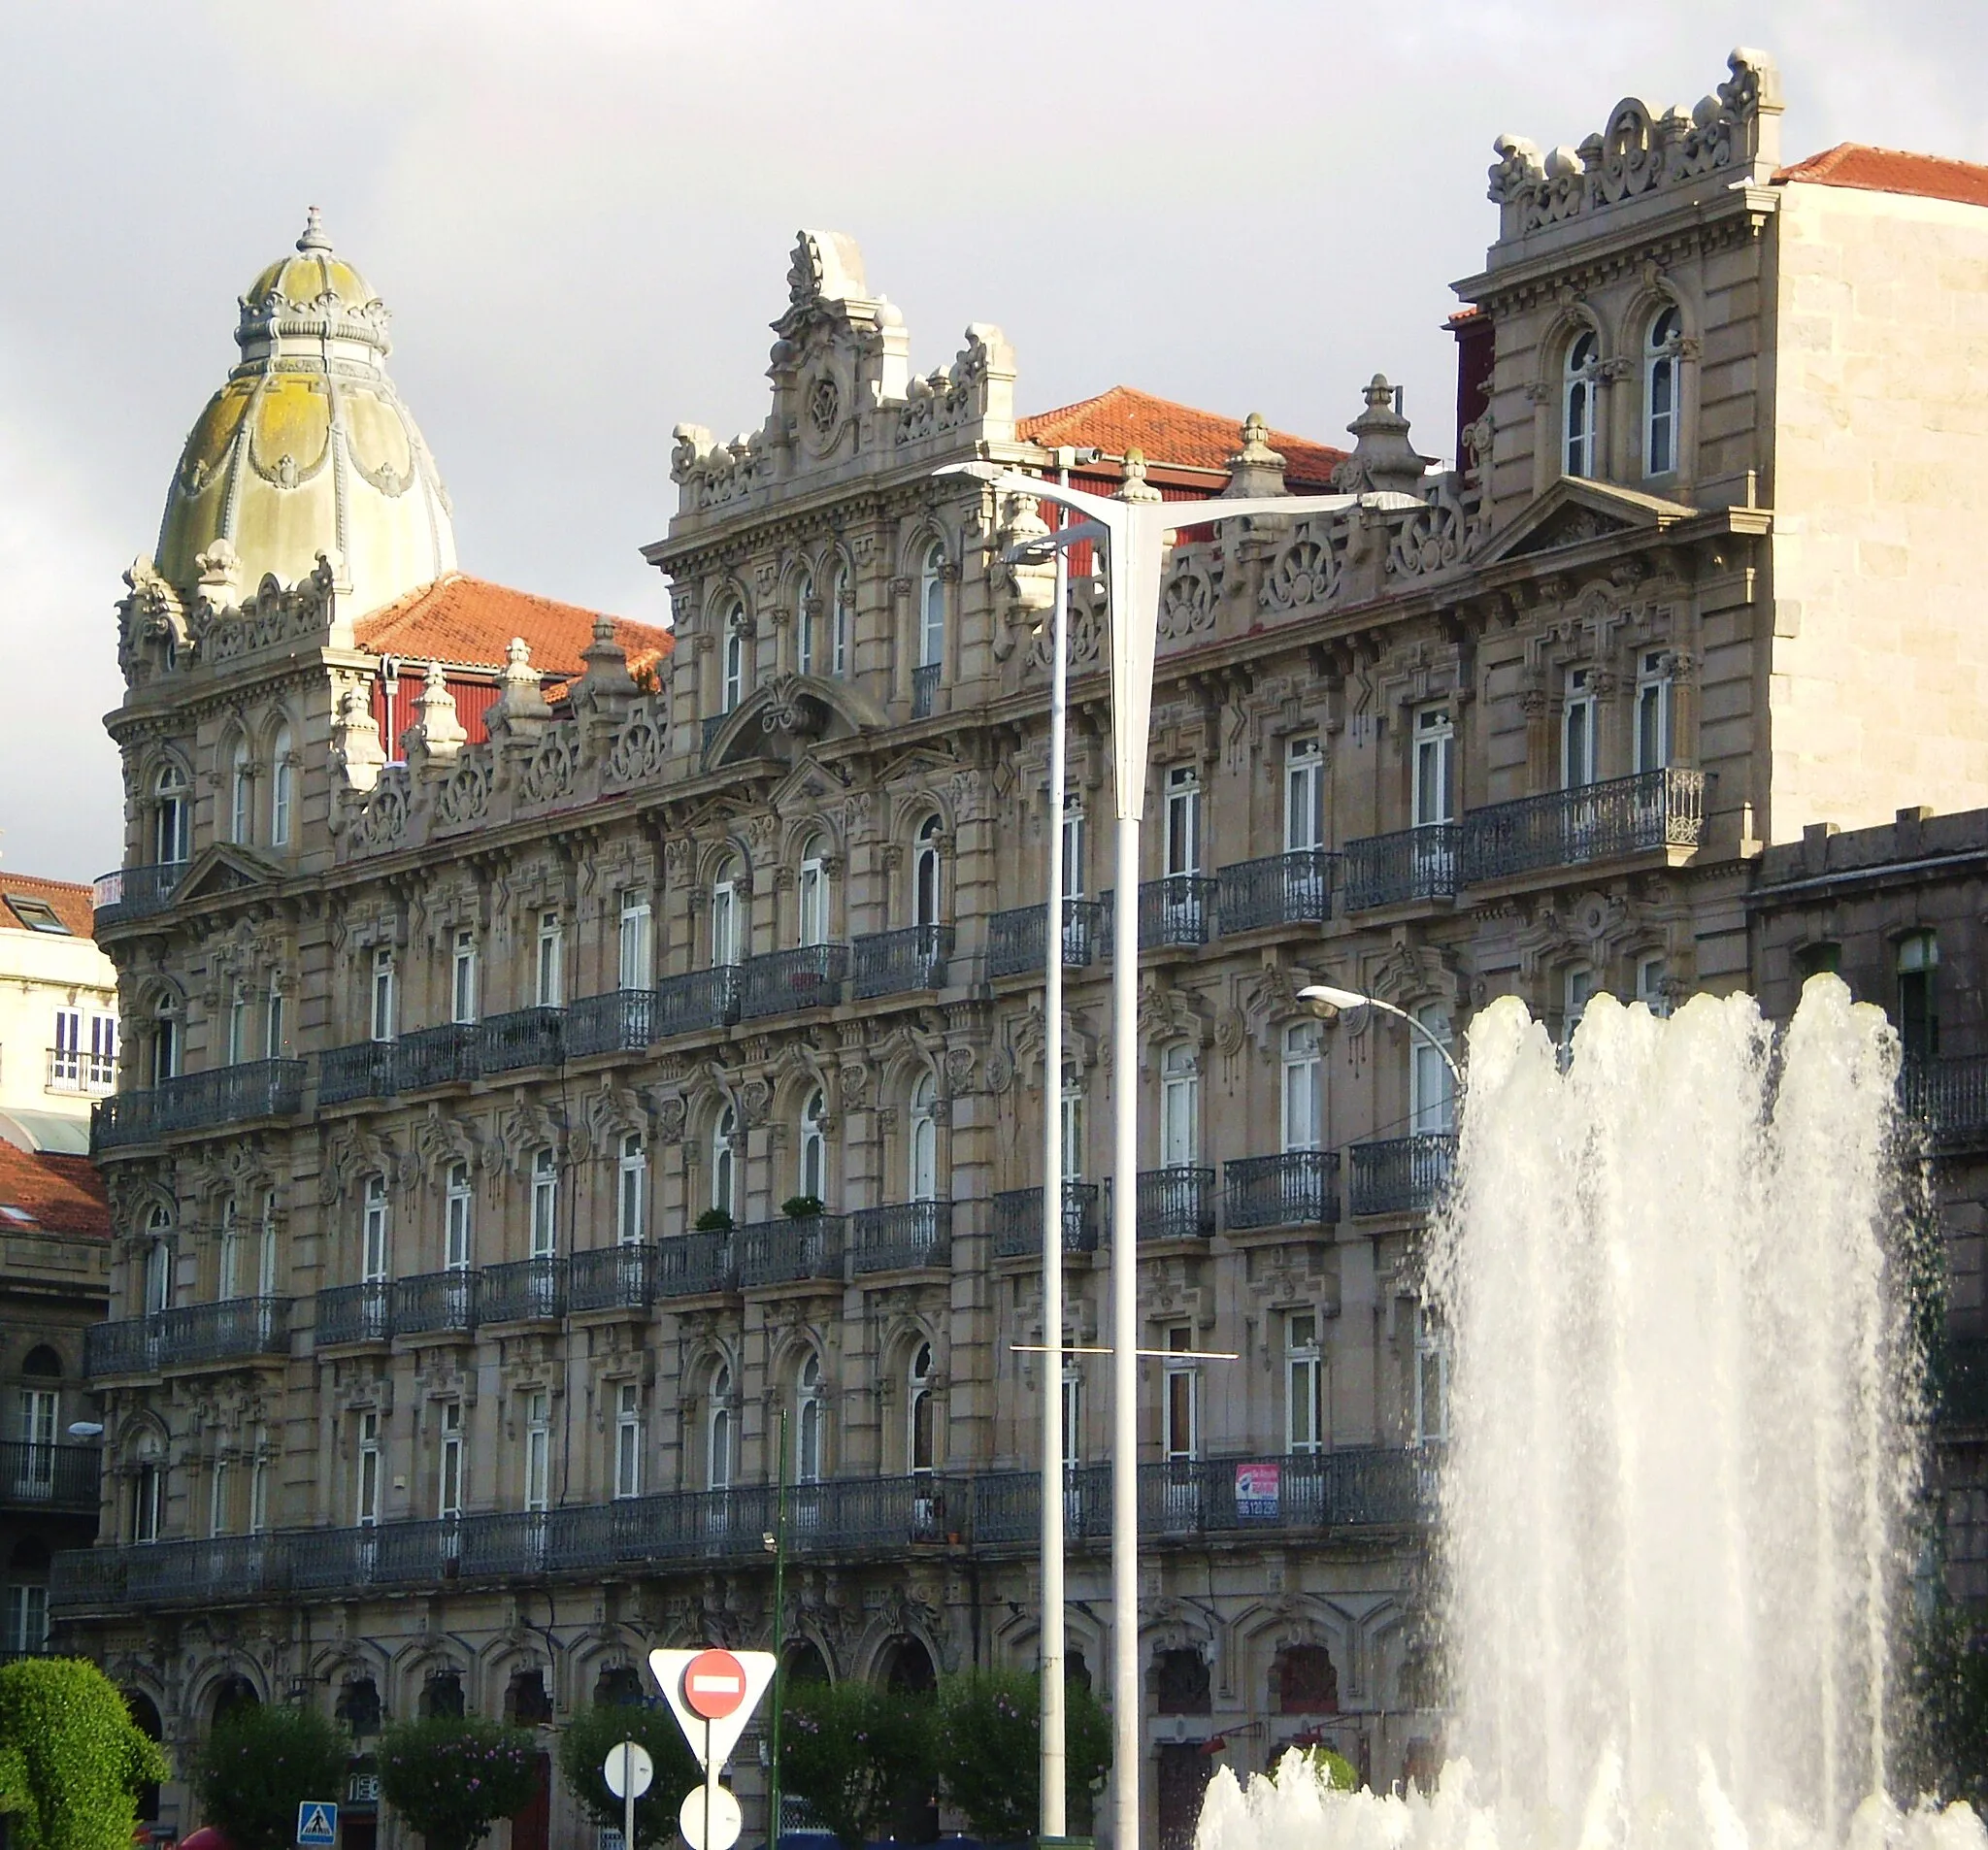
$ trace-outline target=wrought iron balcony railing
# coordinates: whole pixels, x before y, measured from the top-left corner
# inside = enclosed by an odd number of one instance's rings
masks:
[[[1138,1235],[1141,1240],[1205,1239],[1215,1232],[1214,1190],[1215,1173],[1212,1169],[1182,1164],[1138,1173],[1136,1201]]]
[[[653,1037],[658,1040],[675,1035],[706,1031],[736,1022],[739,1017],[740,965],[725,964],[662,979],[654,993]]]
[[[1348,912],[1415,901],[1452,898],[1457,888],[1461,831],[1454,823],[1437,823],[1347,842],[1343,857],[1343,904]]]
[[[1438,1204],[1448,1181],[1456,1150],[1456,1137],[1450,1133],[1420,1133],[1409,1136],[1352,1144],[1348,1206],[1355,1216],[1430,1210]]]
[[[574,1254],[569,1262],[568,1309],[574,1313],[618,1310],[646,1311],[653,1303],[656,1293],[656,1248],[645,1242],[631,1242]]]
[[[1141,883],[1139,933],[1141,949],[1206,944],[1211,936],[1217,886],[1215,879],[1190,875],[1173,875]]]
[[[993,1250],[995,1258],[1041,1258],[1044,1250],[1044,1188],[1036,1187],[996,1193],[993,1199]],[[1100,1235],[1099,1211],[1100,1190],[1097,1184],[1067,1180],[1063,1185],[1061,1247],[1064,1254],[1089,1254],[1097,1251]]]
[[[387,1041],[369,1041],[325,1050],[319,1055],[317,1100],[320,1107],[368,1098],[391,1097],[395,1084],[394,1043]]]
[[[302,1108],[305,1066],[301,1060],[281,1059],[240,1063],[175,1077],[153,1088],[116,1094],[100,1101],[92,1107],[92,1153],[185,1133],[238,1124],[246,1120],[295,1115]]]
[[[1670,847],[1694,848],[1699,844],[1703,819],[1704,773],[1694,770],[1667,768],[1491,806],[1467,812],[1463,820],[1460,880],[1468,886],[1535,870],[1610,860]]]
[[[480,1292],[479,1322],[483,1323],[557,1320],[565,1314],[568,1291],[567,1261],[555,1256],[546,1255],[521,1261],[502,1263],[483,1269]]]
[[[734,1235],[727,1231],[693,1231],[665,1239],[658,1243],[656,1272],[658,1295],[668,1298],[699,1296],[738,1290],[738,1272]]]
[[[477,1026],[477,1072],[481,1075],[563,1063],[564,1056],[564,1009],[551,1007],[535,1007],[483,1018]]]
[[[947,961],[953,952],[954,929],[949,925],[930,924],[855,938],[850,947],[851,995],[856,999],[870,999],[897,993],[944,988],[946,980]]]
[[[929,717],[934,710],[937,690],[941,680],[942,665],[936,663],[923,665],[913,669],[911,675],[911,718],[918,719]]]
[[[480,1274],[464,1268],[406,1277],[393,1281],[393,1331],[396,1336],[473,1333],[478,1325],[480,1308]]]
[[[564,1029],[566,1053],[570,1059],[607,1053],[644,1050],[656,1036],[656,991],[646,989],[616,991],[577,1000],[567,1008]]]
[[[1225,867],[1218,871],[1218,918],[1221,932],[1226,935],[1274,926],[1322,923],[1330,918],[1334,856],[1322,848],[1303,849]]]
[[[99,877],[93,884],[94,926],[100,930],[152,915],[168,908],[188,864],[179,861],[122,868]]]
[[[393,1335],[393,1286],[389,1280],[376,1279],[352,1285],[324,1288],[316,1294],[315,1343],[318,1349],[344,1344],[386,1342]]]
[[[474,1023],[449,1023],[406,1034],[394,1042],[394,1091],[409,1092],[446,1084],[465,1083],[479,1076],[480,1026]]]
[[[986,971],[989,978],[1044,973],[1044,938],[1046,904],[997,912],[990,919]],[[1064,902],[1063,962],[1066,969],[1087,968],[1104,953],[1104,908],[1098,901],[1068,897]]]
[[[859,1274],[892,1271],[943,1268],[949,1264],[952,1203],[927,1200],[861,1209],[851,1217],[850,1234],[854,1271]]]
[[[844,1277],[847,1221],[842,1214],[821,1214],[754,1223],[740,1230],[736,1236],[740,1283],[745,1289],[811,1280],[840,1280]]]
[[[1231,1232],[1281,1227],[1332,1225],[1339,1221],[1338,1176],[1341,1160],[1336,1152],[1309,1149],[1261,1157],[1229,1160],[1224,1166],[1225,1226]]]
[[[739,1018],[746,1020],[839,1004],[849,962],[849,946],[836,943],[803,946],[750,958],[739,967]]]
[[[1964,1056],[1906,1061],[1900,1074],[1902,1108],[1924,1126],[1936,1146],[1968,1143],[1988,1138],[1988,1056]]]
[[[179,1305],[138,1317],[91,1325],[85,1335],[85,1372],[94,1379],[287,1354],[289,1299],[244,1297],[204,1304]]]
[[[100,1503],[101,1452],[95,1445],[28,1441],[0,1441],[0,1509],[33,1509],[95,1513]]]

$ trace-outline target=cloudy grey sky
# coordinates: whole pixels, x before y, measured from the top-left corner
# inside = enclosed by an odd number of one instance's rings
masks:
[[[1360,8],[1318,0],[1079,0],[1008,8],[921,0],[344,0],[335,9],[258,0],[0,0],[0,631],[14,690],[0,737],[0,858],[18,871],[87,878],[120,858],[118,768],[98,721],[118,696],[112,610],[124,565],[152,546],[166,481],[184,432],[231,361],[236,296],[295,236],[309,202],[396,314],[393,370],[451,486],[465,569],[538,591],[655,620],[665,600],[635,549],[666,526],[670,426],[688,419],[728,435],[762,418],[766,350],[797,225],[845,229],[864,245],[871,282],[904,309],[920,369],[949,360],[968,320],[998,321],[1019,352],[1021,408],[1044,410],[1119,381],[1331,441],[1358,408],[1358,385],[1376,369],[1403,382],[1424,449],[1447,449],[1449,281],[1475,269],[1494,225],[1483,178],[1497,131],[1575,144],[1627,93],[1687,105],[1718,82],[1735,42],[1770,49],[1784,69],[1790,158],[1850,138],[1988,160],[1988,11],[1975,0],[1669,0],[1654,6],[1449,0]]]

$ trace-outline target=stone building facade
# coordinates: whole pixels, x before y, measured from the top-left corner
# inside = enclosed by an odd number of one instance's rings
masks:
[[[57,1564],[59,1616],[186,1744],[240,1693],[319,1701],[355,1725],[458,1703],[542,1725],[632,1687],[650,1644],[769,1639],[774,1482],[793,1489],[785,1635],[798,1668],[908,1683],[1035,1650],[1033,1437],[1044,1389],[1062,1395],[1071,1445],[1072,1651],[1095,1668],[1108,1656],[1106,1376],[1092,1356],[1046,1384],[1025,1350],[1040,1333],[1042,1113],[1058,1111],[1074,1184],[1060,1207],[1072,1340],[1106,1330],[1109,908],[1140,906],[1142,1324],[1142,1400],[1147,1815],[1158,1842],[1184,1842],[1207,1771],[1323,1737],[1383,1783],[1428,1762],[1441,1736],[1419,1598],[1429,1473],[1445,1427],[1443,1338],[1417,1311],[1416,1238],[1452,1150],[1445,1066],[1371,1009],[1320,1025],[1295,1000],[1315,979],[1382,996],[1459,1047],[1474,1008],[1512,991],[1564,1030],[1602,987],[1650,1003],[1747,981],[1751,866],[1838,778],[1846,820],[1924,786],[1981,802],[1988,770],[1895,705],[1932,653],[1978,647],[1947,623],[1945,542],[1980,491],[1939,459],[1972,403],[1955,307],[1988,240],[1975,171],[1921,162],[1911,190],[1873,193],[1854,160],[1782,171],[1773,65],[1749,51],[1693,113],[1624,103],[1578,151],[1499,142],[1500,233],[1458,318],[1460,470],[1432,475],[1377,377],[1342,452],[1120,389],[1034,418],[1014,413],[1015,358],[997,328],[976,323],[950,366],[914,374],[905,325],[844,235],[801,234],[758,433],[677,429],[678,512],[646,555],[670,579],[673,637],[529,601],[456,578],[433,467],[384,380],[384,314],[364,287],[270,272],[244,305],[241,431],[189,442],[166,525],[182,564],[138,562],[121,611],[128,863],[98,929],[120,973],[126,1083],[96,1121],[117,1240],[112,1319],[91,1341],[110,1429],[105,1547]],[[1165,574],[1141,892],[1104,893],[1109,722],[1099,583],[1075,561],[1071,805],[1046,818],[1046,570],[1003,562],[1044,512],[939,469],[974,458],[1074,473],[1081,486],[1197,503]],[[1794,279],[1885,262],[1914,215],[1937,217],[1943,257],[1883,302],[1952,413],[1904,430],[1857,290],[1835,337]],[[311,469],[346,470],[306,571],[231,524],[209,449],[275,507]],[[1864,438],[1921,498],[1904,538],[1834,546],[1865,484],[1829,458]],[[1068,869],[1066,1071],[1042,1072],[1042,883],[1050,852]],[[1277,487],[1405,489],[1414,511],[1223,522],[1219,496]],[[359,584],[336,523],[376,517],[396,523]],[[511,1828],[517,1850],[580,1832],[559,1795]],[[299,256],[336,263],[314,223]]]

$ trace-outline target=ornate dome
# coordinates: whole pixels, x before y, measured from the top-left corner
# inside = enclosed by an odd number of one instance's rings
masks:
[[[427,446],[385,373],[388,312],[355,268],[336,255],[314,207],[295,251],[263,269],[240,303],[240,362],[205,409],[186,441],[167,497],[155,564],[166,579],[189,595],[203,579],[228,602],[271,573],[287,584],[312,572],[320,551],[331,559],[347,618],[362,615],[456,568],[450,506]]]

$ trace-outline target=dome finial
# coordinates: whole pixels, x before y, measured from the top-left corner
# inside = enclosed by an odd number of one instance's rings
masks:
[[[321,251],[329,252],[332,248],[331,242],[324,230],[319,210],[315,204],[307,208],[307,221],[304,230],[295,243],[299,252]]]

